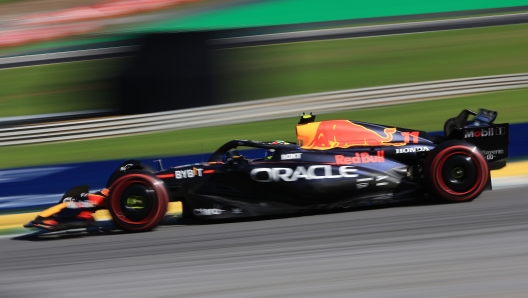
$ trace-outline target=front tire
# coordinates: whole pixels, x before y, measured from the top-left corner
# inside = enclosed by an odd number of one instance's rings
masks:
[[[115,224],[126,231],[137,232],[141,232],[150,230],[159,224],[164,217],[167,211],[169,198],[163,182],[145,171],[137,171],[128,173],[114,181],[110,187],[110,194],[108,198],[108,208]]]
[[[449,202],[458,202],[471,201],[478,197],[485,188],[489,178],[489,171],[487,162],[476,147],[467,143],[460,141],[449,141],[439,145],[428,155],[425,166],[425,177],[429,192],[438,197]]]

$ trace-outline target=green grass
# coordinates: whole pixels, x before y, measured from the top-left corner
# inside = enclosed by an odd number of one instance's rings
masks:
[[[75,162],[117,159],[158,157],[211,152],[227,141],[233,139],[273,140],[278,139],[295,141],[295,124],[299,119],[293,114],[291,118],[243,124],[191,129],[104,139],[34,145],[0,147],[0,155],[2,159],[0,168],[5,168]],[[428,131],[437,131],[442,130],[445,120],[455,116],[464,108],[478,109],[482,107],[499,111],[497,123],[509,122],[511,123],[528,121],[528,100],[528,88],[519,90],[499,92],[454,98],[360,110],[346,111],[330,114],[318,115],[316,120],[339,119],[351,119],[410,128]]]
[[[220,97],[224,102],[233,102],[254,99],[344,89],[467,77],[524,72],[528,72],[528,24],[448,31],[357,39],[346,39],[230,49],[217,52],[216,61],[219,61]]]
[[[25,0],[0,0],[0,5],[9,3],[20,2],[28,2]]]
[[[528,24],[396,36],[299,43],[215,51],[215,57],[218,62],[219,97],[223,103],[261,98],[353,88],[486,75],[528,72]],[[166,156],[210,152],[226,141],[234,138],[265,140],[281,139],[295,141],[294,126],[297,120],[293,114],[292,118],[237,125],[223,126],[93,140],[22,146],[0,147],[1,168],[100,160]],[[0,117],[109,107],[113,106],[110,83],[126,59],[114,59],[0,70]],[[344,112],[318,116],[318,120],[331,119],[352,119],[431,131],[441,130],[445,119],[456,116],[461,109],[483,107],[500,111],[498,122],[528,122],[528,89],[514,91],[500,92],[418,103]]]
[[[123,59],[103,59],[101,60],[47,65],[6,69],[0,71],[0,117],[4,117],[37,114],[113,108],[117,106],[112,90],[113,79],[122,66]]]
[[[213,57],[216,62],[217,95],[219,103],[236,102],[255,99],[363,87],[488,75],[528,72],[528,24],[516,25],[358,39],[348,39],[241,48],[215,51]],[[100,108],[104,108],[115,105],[108,84],[127,60],[122,58],[0,70],[0,117]]]

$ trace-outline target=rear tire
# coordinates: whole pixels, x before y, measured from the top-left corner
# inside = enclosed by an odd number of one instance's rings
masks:
[[[433,150],[428,155],[425,166],[425,177],[427,186],[430,193],[440,198],[449,202],[458,202],[471,201],[478,197],[485,188],[489,178],[489,171],[487,162],[478,149],[474,146],[461,141],[449,141],[439,145]]]
[[[167,211],[169,198],[163,182],[158,179],[148,172],[142,171],[134,171],[126,174],[114,181],[110,187],[110,194],[108,198],[108,208],[114,222],[119,227],[126,231],[137,232],[141,232],[150,230],[159,224],[164,217]]]

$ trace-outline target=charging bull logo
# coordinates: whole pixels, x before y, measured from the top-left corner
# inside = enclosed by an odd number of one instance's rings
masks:
[[[307,149],[321,149],[344,148],[356,146],[398,146],[405,145],[405,143],[392,143],[393,135],[396,131],[396,128],[385,128],[383,131],[384,135],[380,135],[379,133],[364,126],[347,120],[328,120],[330,121],[315,122],[297,125],[297,137],[302,148]]]

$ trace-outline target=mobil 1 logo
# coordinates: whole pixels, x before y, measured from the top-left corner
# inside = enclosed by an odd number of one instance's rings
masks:
[[[494,124],[484,127],[467,127],[463,129],[463,134],[464,140],[476,146],[481,152],[488,162],[492,162],[506,158],[508,155],[509,133],[509,124],[505,123],[506,124]]]
[[[464,136],[464,138],[482,138],[507,135],[506,134],[506,127],[504,126],[496,126],[492,127],[480,128],[475,128],[465,129]]]

